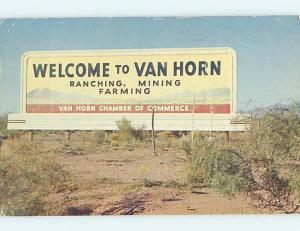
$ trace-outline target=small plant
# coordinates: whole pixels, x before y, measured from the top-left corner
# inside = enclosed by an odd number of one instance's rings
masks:
[[[106,141],[106,135],[105,131],[95,131],[95,135],[96,141],[98,144],[104,144]]]
[[[123,120],[116,121],[116,126],[117,126],[119,130],[118,133],[123,140],[143,140],[144,138],[144,132],[145,126],[143,125],[138,127],[134,127],[131,123],[131,121],[126,119],[126,118],[121,119]]]
[[[162,148],[163,150],[167,150],[171,148],[172,147],[177,146],[178,142],[178,140],[173,132],[169,131],[161,131],[157,132],[157,134],[158,139],[157,140],[157,146]]]

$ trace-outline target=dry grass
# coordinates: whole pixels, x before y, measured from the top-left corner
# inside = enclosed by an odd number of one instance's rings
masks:
[[[9,133],[6,129],[6,117],[0,117],[0,132],[5,139],[2,149],[0,164],[0,199],[2,213],[9,215],[69,215],[108,214],[132,214],[138,212],[147,212],[147,207],[161,208],[168,203],[177,203],[182,210],[182,195],[189,195],[197,205],[199,197],[210,193],[199,191],[204,186],[208,186],[223,195],[237,196],[241,193],[250,197],[257,206],[267,209],[280,209],[285,212],[293,211],[291,204],[298,205],[300,197],[299,155],[300,151],[300,126],[299,117],[291,112],[271,112],[254,120],[250,132],[233,134],[230,143],[226,143],[224,134],[212,133],[213,139],[209,139],[209,133],[195,132],[191,143],[191,133],[184,134],[177,132],[155,132],[158,156],[154,157],[151,153],[151,135],[142,128],[133,127],[129,120],[118,121],[119,131],[114,132],[94,131],[79,131],[72,133],[70,142],[66,140],[66,133],[59,131],[43,131],[34,133],[36,141],[28,142],[29,138],[21,132]],[[216,196],[220,203],[227,201]],[[230,200],[224,204],[230,208]],[[180,180],[186,175],[186,182]],[[181,155],[185,149],[186,155]],[[265,196],[272,194],[276,197]],[[188,185],[192,190],[188,190]],[[276,204],[276,200],[281,202]]]
[[[40,151],[43,149],[40,143],[36,142],[16,141],[7,141],[5,144],[5,149],[2,149],[0,164],[1,191],[0,189],[1,207],[2,213],[9,215],[42,215],[55,214],[55,211],[58,210],[57,205],[48,200],[48,196],[56,191],[60,191],[60,192],[68,190],[68,185],[66,184],[68,175],[66,171],[63,170],[59,163],[57,163],[48,155]]]

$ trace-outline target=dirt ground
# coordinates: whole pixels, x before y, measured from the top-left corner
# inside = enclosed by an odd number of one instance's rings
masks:
[[[102,152],[75,156],[69,155],[61,159],[69,165],[71,172],[81,181],[88,181],[96,176],[103,181],[100,188],[97,189],[89,188],[86,193],[99,193],[103,195],[96,205],[93,214],[112,214],[125,212],[129,209],[134,208],[133,212],[137,212],[141,214],[212,214],[235,213],[258,213],[263,211],[255,210],[239,197],[232,199],[226,198],[207,188],[202,188],[192,192],[184,186],[180,186],[184,183],[184,170],[185,164],[178,154],[173,152],[164,152],[157,156],[153,156],[152,151],[148,149],[142,149],[130,151],[121,151]],[[111,212],[106,210],[112,209]]]
[[[186,184],[185,173],[186,163],[184,151],[178,148],[178,144],[170,143],[157,147],[157,155],[153,155],[150,142],[133,147],[129,145],[115,147],[107,144],[100,144],[93,141],[86,141],[81,133],[80,138],[73,134],[71,141],[66,141],[63,134],[38,135],[33,138],[43,149],[40,153],[51,153],[64,169],[70,173],[71,179],[69,186],[70,190],[59,190],[51,195],[49,200],[57,201],[59,207],[64,209],[58,214],[69,215],[111,215],[144,214],[167,215],[204,214],[234,214],[257,213],[271,213],[260,209],[251,207],[249,203],[241,196],[230,198],[225,197],[207,187],[191,188]]]
[[[191,190],[185,183],[185,155],[183,151],[176,148],[172,148],[172,144],[168,147],[158,149],[156,157],[154,156],[151,149],[151,145],[148,144],[143,147],[132,148],[116,147],[113,148],[106,145],[97,144],[79,141],[59,142],[48,137],[48,141],[41,142],[49,152],[49,146],[55,154],[55,158],[61,163],[61,165],[70,172],[73,179],[76,184],[75,189],[68,193],[62,192],[58,192],[53,195],[53,200],[63,201],[66,209],[62,212],[66,215],[106,215],[129,214],[161,214],[165,215],[204,214],[222,214],[269,213],[266,211],[252,207],[240,196],[233,198],[228,198],[221,195],[209,188],[203,187]]]

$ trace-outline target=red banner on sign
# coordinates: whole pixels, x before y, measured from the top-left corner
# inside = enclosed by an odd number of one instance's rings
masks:
[[[27,113],[149,113],[153,110],[157,113],[215,113],[219,114],[224,113],[230,113],[230,104],[167,104],[28,104],[26,110]]]

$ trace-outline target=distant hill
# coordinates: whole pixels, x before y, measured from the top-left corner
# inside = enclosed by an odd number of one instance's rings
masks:
[[[294,101],[288,100],[288,101],[277,103],[269,106],[263,107],[259,107],[249,110],[243,112],[250,114],[251,114],[254,116],[259,116],[270,110],[285,111],[286,111],[294,107],[295,108],[298,115],[300,116],[300,100],[296,101]]]

